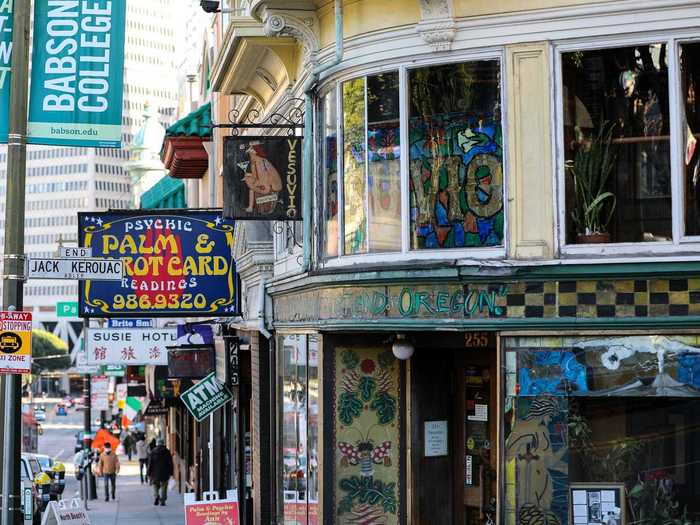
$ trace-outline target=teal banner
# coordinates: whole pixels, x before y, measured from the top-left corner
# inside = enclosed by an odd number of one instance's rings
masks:
[[[8,143],[10,95],[12,40],[13,16],[13,0],[0,0],[0,143]]]
[[[28,130],[28,142],[34,144],[119,148],[121,144],[121,129],[126,6],[126,0],[35,0],[33,52]]]

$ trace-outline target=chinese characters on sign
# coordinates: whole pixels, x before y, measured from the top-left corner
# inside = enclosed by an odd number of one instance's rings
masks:
[[[163,212],[123,211],[79,214],[79,240],[82,246],[91,247],[94,257],[122,259],[125,274],[120,281],[100,282],[88,280],[80,283],[80,313],[82,317],[158,317],[233,315],[237,313],[237,278],[232,254],[233,246],[233,224],[223,219],[219,211],[184,211],[171,213]]]
[[[31,372],[31,346],[32,312],[26,312],[18,311],[16,312],[0,312],[0,373],[7,373],[22,374]]]
[[[166,346],[174,344],[177,338],[177,330],[173,328],[164,328],[162,329],[89,329],[87,333],[87,355],[88,363],[101,365],[112,364],[135,365],[168,365]]]
[[[255,219],[297,221],[302,219],[301,206],[301,149],[302,137],[293,136],[289,137],[234,137],[224,137],[224,215],[228,218],[250,220]]]

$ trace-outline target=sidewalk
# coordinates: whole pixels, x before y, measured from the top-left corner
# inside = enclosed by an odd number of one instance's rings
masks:
[[[89,501],[89,515],[93,525],[184,525],[184,511],[182,495],[175,490],[168,492],[167,506],[153,506],[152,486],[140,483],[138,471],[138,462],[123,460],[121,470],[117,477],[116,494],[116,501],[104,502],[104,487],[102,480],[98,480],[98,494],[99,500]]]

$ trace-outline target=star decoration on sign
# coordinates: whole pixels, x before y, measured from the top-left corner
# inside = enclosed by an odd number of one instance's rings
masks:
[[[216,226],[220,226],[223,221],[221,217],[219,216],[217,216],[215,220],[215,221]]]
[[[95,222],[96,222],[98,226],[102,226],[103,222],[101,218],[97,218]]]

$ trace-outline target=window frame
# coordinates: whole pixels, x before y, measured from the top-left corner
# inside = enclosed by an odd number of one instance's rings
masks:
[[[683,127],[679,51],[682,44],[700,42],[698,34],[685,31],[661,31],[610,37],[590,37],[552,42],[551,65],[553,73],[552,99],[555,106],[551,116],[554,133],[553,161],[555,168],[555,243],[562,258],[571,258],[613,256],[639,256],[643,258],[664,255],[676,255],[700,252],[700,235],[692,236],[685,235],[685,199],[683,182],[685,175],[683,163]],[[566,228],[567,223],[565,166],[562,55],[568,52],[620,48],[644,44],[667,44],[669,106],[671,201],[672,239],[668,241],[650,242],[628,242],[597,244],[585,244],[567,243]]]
[[[319,267],[328,268],[350,265],[365,265],[391,262],[420,260],[474,260],[505,259],[507,251],[509,227],[508,185],[508,131],[507,84],[505,47],[501,46],[451,54],[447,57],[433,57],[395,62],[390,61],[369,67],[357,68],[329,78],[319,90],[316,111],[314,140],[316,159],[322,153],[325,130],[322,107],[324,97],[335,89],[336,95],[336,147],[338,216],[338,255],[325,256],[325,244],[326,175],[322,170],[322,162],[316,162],[314,179],[317,184],[315,191],[318,212],[315,217],[319,225],[315,230],[315,240],[316,260]],[[499,94],[503,143],[502,148],[504,229],[502,245],[493,247],[428,249],[411,249],[410,215],[409,130],[409,100],[408,71],[418,68],[477,61],[493,61],[498,63],[500,76]],[[351,255],[345,255],[344,215],[343,113],[342,84],[352,80],[395,71],[399,72],[400,164],[401,212],[401,251],[367,253]],[[369,204],[367,200],[365,210],[369,212]]]

